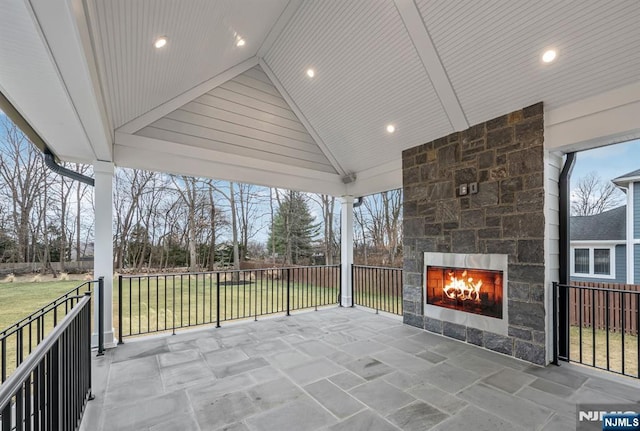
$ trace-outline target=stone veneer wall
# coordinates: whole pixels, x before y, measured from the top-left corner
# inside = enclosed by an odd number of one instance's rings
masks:
[[[544,212],[543,104],[539,103],[474,126],[467,130],[403,151],[404,230],[404,262],[403,299],[405,323],[538,364],[545,364],[544,249],[545,218]],[[423,255],[425,251],[455,253],[496,253],[508,255],[508,336],[502,335],[443,321],[424,315]],[[458,196],[458,185],[478,181],[478,194]]]

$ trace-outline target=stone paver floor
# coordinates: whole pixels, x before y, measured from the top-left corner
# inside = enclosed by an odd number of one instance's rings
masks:
[[[377,315],[367,310],[338,307],[246,322],[228,323],[221,328],[206,328],[170,335],[132,339],[94,360],[94,391],[96,398],[88,404],[81,428],[88,431],[134,430],[138,431],[273,430],[471,430],[519,430],[524,429],[575,430],[575,403],[640,402],[640,383],[632,379],[619,378],[569,365],[540,368],[502,355],[404,325],[399,318]]]

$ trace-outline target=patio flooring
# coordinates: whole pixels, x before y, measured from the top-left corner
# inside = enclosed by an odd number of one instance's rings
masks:
[[[94,400],[89,402],[81,427],[85,430],[187,431],[222,430],[429,430],[516,430],[527,429],[566,430],[575,429],[575,403],[640,403],[640,382],[596,372],[571,365],[536,367],[515,359],[404,325],[399,318],[377,315],[367,310],[336,307],[284,317],[262,318],[258,321],[227,323],[222,327],[186,331],[174,336],[152,336],[129,340],[94,361]]]

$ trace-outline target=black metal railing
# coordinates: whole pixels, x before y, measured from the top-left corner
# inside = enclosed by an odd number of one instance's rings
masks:
[[[103,277],[98,280],[88,281],[72,289],[28,316],[9,326],[0,332],[0,383],[4,382],[9,376],[59,323],[61,319],[69,313],[76,305],[84,293],[93,291],[103,292]],[[103,351],[103,340],[99,344],[99,353]],[[96,290],[93,285],[98,285]]]
[[[90,292],[83,296],[68,296],[65,301],[74,301],[75,305],[60,321],[0,387],[0,430],[56,430],[65,431],[78,429],[87,400],[91,398],[91,329],[92,317]]]
[[[219,326],[223,321],[252,318],[257,320],[258,316],[280,313],[288,314],[293,310],[338,304],[340,292],[340,265],[260,269],[144,275],[120,275],[118,279],[118,330],[119,344],[126,337],[157,332],[171,331],[175,334],[176,329],[211,324]]]
[[[631,377],[640,378],[640,291],[584,286],[563,285],[553,282],[554,304],[554,363],[558,360],[571,361]],[[561,296],[567,298],[567,306],[562,310],[558,303]],[[559,345],[559,339],[566,340],[564,346]],[[558,336],[558,331],[564,331],[563,337]]]
[[[396,268],[356,265],[352,265],[352,271],[351,275],[353,291],[352,296],[352,305],[359,305],[374,309],[378,312],[379,310],[395,314],[402,315],[403,311],[402,284],[402,268]]]

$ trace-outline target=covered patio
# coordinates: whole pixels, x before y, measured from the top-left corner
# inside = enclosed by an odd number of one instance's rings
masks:
[[[330,307],[315,311],[297,312],[288,317],[274,317],[225,325],[221,328],[193,330],[177,334],[134,339],[94,360],[94,392],[97,398],[88,404],[81,428],[88,431],[117,430],[155,431],[180,429],[184,431],[225,430],[459,430],[563,430],[576,429],[576,404],[602,403],[631,404],[640,402],[640,390],[628,379],[604,377],[577,366],[541,367],[402,324],[398,317],[381,315],[359,308]]]

